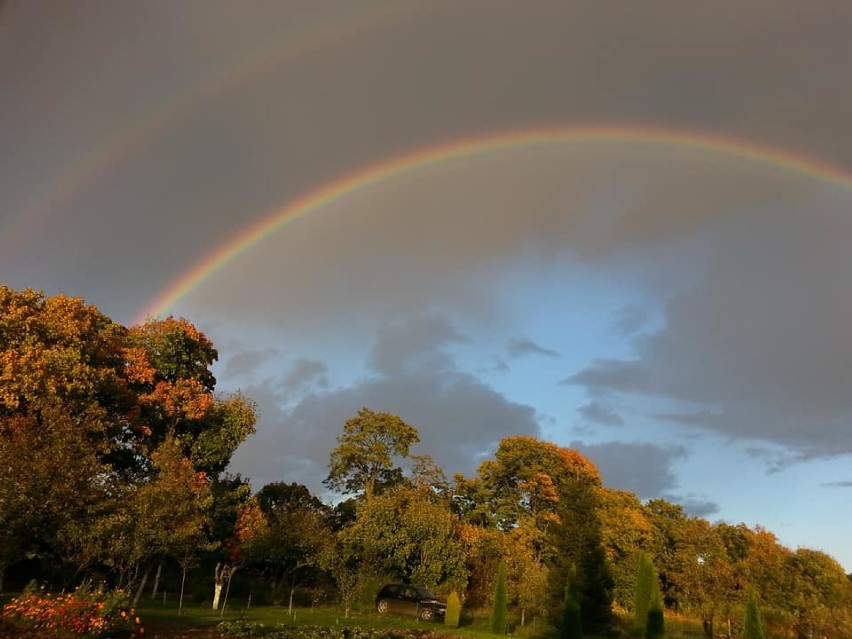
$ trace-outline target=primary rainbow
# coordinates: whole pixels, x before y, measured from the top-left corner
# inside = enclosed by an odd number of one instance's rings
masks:
[[[325,183],[259,218],[205,256],[162,291],[153,302],[144,309],[137,321],[163,315],[183,297],[238,256],[268,238],[290,222],[378,183],[440,163],[507,149],[569,143],[610,142],[652,144],[665,147],[685,148],[744,159],[823,182],[848,188],[852,187],[852,173],[838,166],[800,153],[743,140],[701,132],[628,125],[595,124],[578,126],[553,126],[496,132],[463,138],[421,148],[370,165]]]

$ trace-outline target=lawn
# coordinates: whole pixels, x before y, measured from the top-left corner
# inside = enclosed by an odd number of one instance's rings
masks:
[[[291,616],[285,606],[247,606],[244,600],[231,599],[224,612],[211,610],[209,604],[203,605],[193,603],[184,606],[183,616],[178,616],[177,601],[143,601],[138,610],[146,623],[197,626],[211,626],[223,621],[241,621],[261,623],[267,626],[282,624],[297,626],[345,627],[371,629],[396,629],[431,630],[439,633],[476,639],[493,639],[498,636],[488,631],[488,615],[487,610],[476,616],[463,615],[462,626],[453,630],[439,622],[429,622],[410,617],[391,615],[379,615],[374,612],[351,612],[348,618],[336,607],[295,608]],[[512,634],[517,637],[532,638],[543,635],[541,622],[515,627]]]

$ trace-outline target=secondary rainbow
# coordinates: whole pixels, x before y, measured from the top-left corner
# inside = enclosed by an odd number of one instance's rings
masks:
[[[740,139],[696,131],[609,124],[576,126],[553,126],[488,133],[428,146],[384,160],[325,183],[259,218],[205,256],[168,286],[143,310],[137,321],[166,314],[177,302],[234,259],[274,234],[290,222],[379,183],[441,163],[515,148],[572,143],[606,142],[650,144],[663,147],[684,148],[743,159],[840,187],[852,188],[852,173],[839,166],[796,152]]]
[[[68,170],[54,183],[42,189],[43,195],[24,209],[12,214],[11,221],[2,231],[0,250],[7,254],[15,254],[26,246],[26,238],[37,231],[51,213],[61,209],[100,180],[124,160],[161,137],[178,124],[190,118],[204,106],[222,95],[235,90],[251,78],[276,69],[276,65],[297,60],[348,34],[379,26],[383,22],[401,15],[398,2],[385,2],[371,6],[368,11],[359,5],[350,11],[341,11],[331,20],[311,25],[302,32],[291,33],[284,29],[234,62],[200,78],[185,90],[163,102],[149,113],[141,113],[122,130],[106,138],[80,158],[76,158]]]

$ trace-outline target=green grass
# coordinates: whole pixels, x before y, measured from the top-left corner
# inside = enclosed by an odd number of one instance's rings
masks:
[[[332,607],[294,608],[292,617],[285,606],[253,605],[247,609],[245,600],[230,599],[224,612],[211,610],[210,602],[185,604],[182,616],[178,616],[177,601],[167,601],[164,605],[161,601],[143,600],[138,611],[146,623],[169,623],[189,625],[214,625],[222,621],[241,621],[262,623],[268,626],[278,624],[295,625],[356,627],[368,629],[410,629],[431,630],[445,634],[476,639],[493,639],[499,636],[488,631],[488,615],[486,611],[472,618],[463,614],[462,626],[456,629],[450,628],[440,622],[422,621],[413,617],[393,615],[379,615],[375,612],[351,611],[347,619],[342,611]],[[525,627],[515,626],[512,636],[532,639],[544,636],[542,622],[536,624],[528,623]]]

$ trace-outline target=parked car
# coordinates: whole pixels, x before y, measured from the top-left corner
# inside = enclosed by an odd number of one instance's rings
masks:
[[[443,620],[446,609],[446,604],[439,601],[435,595],[426,589],[409,585],[397,584],[387,584],[379,592],[375,601],[377,613],[384,614],[391,612],[406,615],[412,615],[424,620]]]

